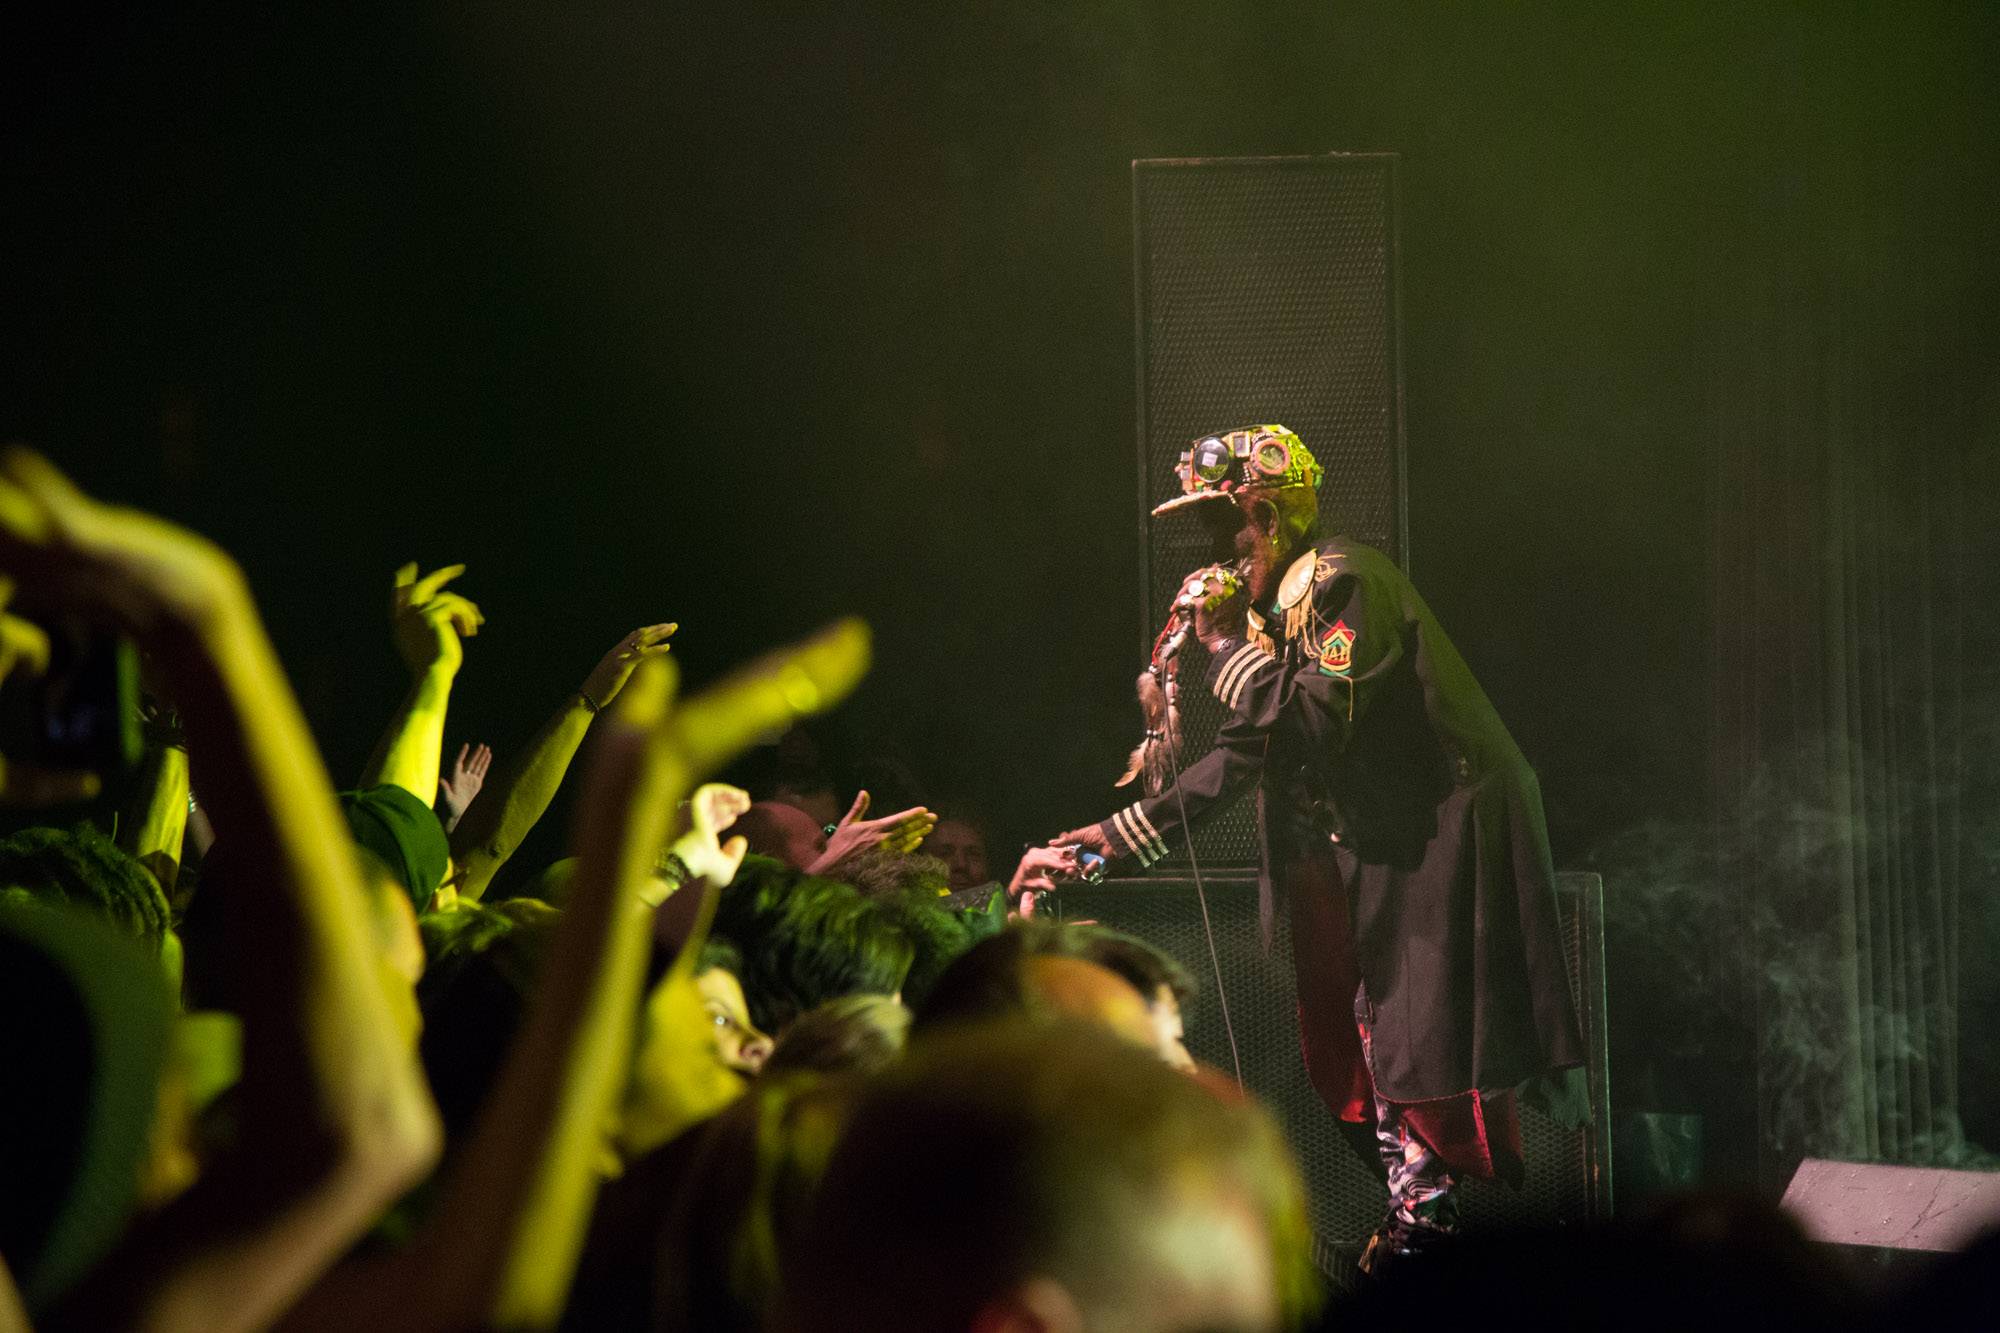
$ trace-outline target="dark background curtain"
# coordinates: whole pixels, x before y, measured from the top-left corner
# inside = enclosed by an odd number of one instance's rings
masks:
[[[1987,143],[1935,111],[1948,64],[1893,39],[1902,29],[1798,19],[1798,59],[1774,76],[1775,102],[1811,112],[1775,121],[1759,186],[1764,226],[1720,297],[1708,405],[1712,413],[1712,754],[1718,889],[1725,904],[1717,970],[1747,1016],[1760,1180],[1779,1187],[1803,1154],[1927,1163],[1972,1162],[1983,1155],[1964,1135],[1965,1092],[1990,1087],[1991,936],[1982,928],[1992,900],[1993,716],[1994,476],[1995,254],[1979,223],[1996,202]],[[1987,1099],[1977,1096],[1973,1116],[1990,1133]]]

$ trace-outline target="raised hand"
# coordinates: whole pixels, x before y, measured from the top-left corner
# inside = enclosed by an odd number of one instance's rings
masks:
[[[219,603],[248,601],[242,574],[220,549],[194,534],[137,511],[98,502],[80,492],[47,459],[16,444],[0,454],[0,568],[19,581],[25,599],[93,616],[148,644],[167,632],[200,629],[216,612]]]
[[[666,623],[641,627],[622,638],[593,668],[579,691],[567,695],[561,707],[523,747],[513,753],[493,781],[493,787],[453,831],[452,851],[459,869],[458,896],[475,902],[546,810],[562,782],[575,752],[591,729],[594,717],[617,697],[636,668],[665,654],[677,625]]]
[[[641,662],[668,652],[671,646],[669,641],[679,626],[671,622],[636,628],[603,656],[586,679],[582,692],[594,709],[602,709],[611,703]]]
[[[692,875],[715,885],[725,885],[732,880],[748,849],[747,841],[739,836],[724,842],[720,836],[752,803],[748,792],[724,783],[710,783],[697,789],[690,801],[691,826],[675,844],[674,851]]]
[[[870,803],[869,793],[861,791],[847,814],[829,837],[825,850],[806,869],[809,874],[825,874],[855,854],[877,847],[892,853],[907,853],[915,850],[936,826],[937,816],[927,808],[919,806],[872,820],[863,820]]]
[[[442,590],[466,570],[463,564],[450,565],[419,577],[419,567],[413,561],[400,567],[394,575],[391,594],[391,622],[397,652],[415,676],[436,668],[455,673],[463,661],[462,639],[476,635],[485,618],[476,604],[461,595]]]
[[[482,743],[475,749],[468,744],[462,744],[449,774],[440,778],[438,803],[441,807],[440,814],[445,830],[449,832],[454,829],[465,811],[482,788],[493,757],[491,747]]]

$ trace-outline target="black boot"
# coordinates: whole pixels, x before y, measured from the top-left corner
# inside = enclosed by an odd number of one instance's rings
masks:
[[[1421,1222],[1405,1222],[1393,1210],[1367,1242],[1357,1263],[1358,1270],[1366,1282],[1380,1281],[1389,1274],[1402,1272],[1422,1263],[1424,1256],[1449,1243],[1454,1231]]]

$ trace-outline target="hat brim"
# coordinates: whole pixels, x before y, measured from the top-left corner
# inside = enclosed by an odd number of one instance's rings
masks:
[[[1170,513],[1189,509],[1204,502],[1213,501],[1234,501],[1234,493],[1219,491],[1201,491],[1179,496],[1160,504],[1151,510],[1152,516],[1157,517]]]

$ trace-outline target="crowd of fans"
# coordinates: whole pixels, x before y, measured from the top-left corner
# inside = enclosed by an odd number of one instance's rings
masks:
[[[0,789],[13,832],[0,846],[0,1329],[322,1329],[1251,1330],[1523,1315],[1563,1327],[1671,1326],[1732,1311],[1853,1323],[1864,1308],[1770,1214],[1693,1208],[1632,1234],[1478,1242],[1352,1292],[1311,1238],[1300,1174],[1271,1115],[1182,1044],[1191,977],[1157,948],[1107,929],[1052,920],[1036,903],[1076,869],[1070,851],[1033,848],[1002,885],[976,815],[925,808],[890,770],[871,785],[911,802],[885,814],[826,775],[798,721],[835,705],[867,669],[866,629],[844,622],[689,699],[678,698],[667,622],[636,629],[602,656],[517,755],[446,741],[449,695],[485,615],[457,586],[462,567],[394,573],[388,630],[410,683],[364,772],[344,791],[327,775],[235,564],[196,535],[84,496],[43,459],[16,448],[0,462],[0,673],[17,686],[50,670],[49,624],[94,626],[136,646],[145,688],[131,779],[7,754]],[[509,862],[566,781],[576,784],[570,857],[544,867]],[[772,759],[751,791],[709,779],[759,744]]]

